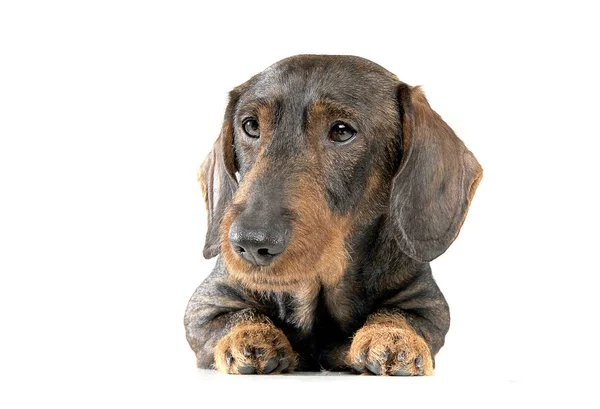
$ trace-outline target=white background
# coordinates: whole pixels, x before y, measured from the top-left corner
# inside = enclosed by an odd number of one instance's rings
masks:
[[[0,407],[149,407],[266,406],[385,404],[396,406],[440,404],[482,407],[563,402],[570,406],[597,407],[598,321],[600,291],[597,264],[599,111],[598,14],[591,2],[369,2],[205,2],[149,1],[47,2],[5,1],[0,4],[0,368]],[[206,216],[195,172],[218,134],[228,91],[277,60],[300,53],[354,54],[374,60],[411,85],[423,85],[430,102],[475,154],[486,171],[460,236],[447,253],[432,263],[434,274],[452,309],[452,327],[437,361],[437,375],[432,378],[398,379],[352,376],[232,377],[199,370],[184,337],[183,314],[188,298],[215,263],[201,258]]]

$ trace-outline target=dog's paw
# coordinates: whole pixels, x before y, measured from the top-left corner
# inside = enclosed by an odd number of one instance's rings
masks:
[[[291,372],[297,364],[297,357],[284,333],[279,329],[270,324],[262,323],[247,322],[236,325],[228,334],[217,343],[215,350],[215,366],[218,371],[231,374],[270,374]]]
[[[410,328],[400,328],[385,324],[368,324],[356,332],[346,359],[348,365],[358,372],[379,375],[405,376],[428,375],[433,374],[433,361],[428,347],[423,339]]]

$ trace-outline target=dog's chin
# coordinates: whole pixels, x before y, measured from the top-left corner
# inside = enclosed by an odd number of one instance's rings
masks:
[[[316,282],[316,277],[309,275],[302,277],[291,277],[274,274],[272,267],[255,267],[254,266],[244,271],[240,271],[230,270],[230,277],[239,282],[245,288],[256,291],[267,292],[295,292],[300,291],[304,288],[309,287]]]
[[[248,262],[232,252],[225,251],[224,262],[230,277],[247,289],[257,291],[292,292],[300,291],[311,286],[318,281],[318,276],[317,271],[297,262],[300,258],[285,254],[281,259],[277,259],[267,266],[256,266]]]

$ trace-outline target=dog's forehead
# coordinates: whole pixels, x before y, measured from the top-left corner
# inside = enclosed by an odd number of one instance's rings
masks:
[[[395,88],[399,80],[391,73],[380,66],[370,61],[359,57],[349,56],[314,55],[300,55],[279,61],[254,77],[248,82],[248,86],[242,96],[242,102],[252,100],[269,100],[273,99],[284,100],[292,100],[297,104],[308,104],[320,98],[329,98],[352,105],[363,106],[375,106],[394,99]]]

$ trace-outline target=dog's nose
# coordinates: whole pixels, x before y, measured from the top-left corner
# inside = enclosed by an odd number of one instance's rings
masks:
[[[232,225],[229,232],[229,240],[232,247],[241,258],[257,266],[267,266],[279,255],[285,250],[289,237],[288,230],[279,226],[252,226],[241,221],[235,221]]]

